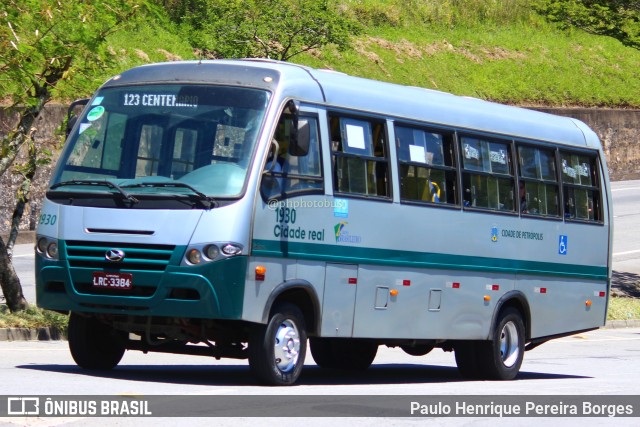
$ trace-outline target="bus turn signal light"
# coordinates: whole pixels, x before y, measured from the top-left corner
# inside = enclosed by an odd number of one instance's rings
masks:
[[[266,272],[266,267],[261,265],[257,265],[255,269],[255,280],[258,281],[264,281]]]

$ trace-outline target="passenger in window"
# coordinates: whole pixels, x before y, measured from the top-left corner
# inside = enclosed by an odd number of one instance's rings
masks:
[[[281,194],[284,190],[284,182],[283,173],[285,173],[287,158],[288,140],[286,137],[285,119],[283,117],[278,124],[272,143],[277,147],[277,152],[274,157],[273,149],[269,154],[266,165],[265,170],[270,172],[269,176],[264,178],[265,181],[264,186],[270,196]]]
[[[283,173],[285,170],[285,164],[287,159],[288,139],[286,138],[284,121],[281,120],[277,128],[273,139],[272,144],[277,146],[277,151],[274,165],[273,152],[269,154],[267,165],[267,170],[276,173]]]
[[[540,200],[536,197],[531,198],[529,194],[526,189],[524,182],[520,181],[519,184],[520,213],[531,214],[540,214]],[[534,195],[536,190],[536,184],[530,184],[533,187]]]
[[[429,196],[426,200],[436,203],[440,202],[440,197],[441,193],[440,186],[434,181],[430,180],[428,181],[429,185]]]
[[[527,202],[525,186],[524,182],[520,181],[519,184],[519,192],[520,208],[520,212],[523,213],[528,213],[527,206]]]

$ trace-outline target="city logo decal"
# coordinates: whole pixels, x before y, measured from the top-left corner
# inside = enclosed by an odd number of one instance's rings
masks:
[[[357,235],[352,235],[345,229],[348,223],[343,221],[341,221],[334,226],[334,228],[336,243],[348,243],[357,244],[362,242],[362,237]]]

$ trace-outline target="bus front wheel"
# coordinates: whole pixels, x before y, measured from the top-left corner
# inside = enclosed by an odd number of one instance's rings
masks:
[[[113,328],[101,322],[97,318],[83,316],[76,313],[71,313],[68,326],[68,343],[71,354],[77,365],[85,369],[96,370],[109,370],[115,367],[121,360],[125,351],[124,341]]]
[[[267,325],[259,325],[252,330],[249,340],[249,361],[250,369],[260,381],[268,385],[292,385],[297,381],[303,367],[306,353],[307,339],[303,315],[297,306],[287,303],[277,305],[274,309]]]
[[[482,361],[482,365],[486,378],[497,380],[509,380],[516,377],[523,361],[525,340],[525,328],[521,313],[517,309],[509,307],[502,311],[499,317],[495,327],[490,341],[483,342],[480,354]]]

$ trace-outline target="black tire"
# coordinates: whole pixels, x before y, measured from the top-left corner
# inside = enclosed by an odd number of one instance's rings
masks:
[[[334,344],[334,357],[336,357],[340,360],[340,364],[339,368],[351,370],[365,370],[371,365],[377,354],[378,349],[378,345],[370,342],[354,340],[336,340]]]
[[[482,367],[482,374],[484,378],[495,380],[510,380],[516,377],[523,361],[525,340],[526,340],[524,323],[521,314],[517,309],[509,307],[502,311],[499,316],[490,341],[484,342],[479,350]]]
[[[249,338],[249,362],[251,371],[263,384],[280,386],[295,384],[303,368],[307,344],[307,337],[303,315],[297,306],[287,303],[277,305],[274,309],[267,325],[260,325],[253,328]]]
[[[335,339],[314,337],[309,339],[310,351],[315,362],[319,367],[329,369],[336,369],[340,367],[340,360],[334,356],[333,345]]]
[[[479,349],[480,343],[476,341],[461,341],[455,345],[455,358],[458,369],[461,375],[466,378],[473,379],[479,378],[480,374]]]
[[[124,340],[122,335],[109,326],[92,317],[82,316],[76,313],[71,313],[68,328],[68,342],[70,351],[73,358],[77,365],[85,369],[94,370],[109,370],[118,365],[125,351]]]
[[[434,347],[433,345],[422,344],[420,345],[410,346],[408,345],[399,347],[407,354],[414,356],[422,356],[426,355],[432,351]]]
[[[370,342],[351,339],[329,338],[312,338],[310,341],[311,349],[311,353],[317,365],[323,368],[332,369],[355,370],[365,370],[371,365],[377,354],[378,345]]]

